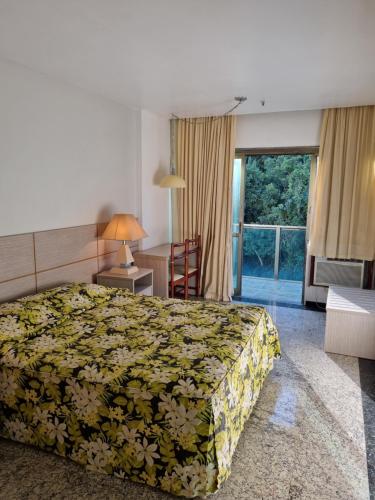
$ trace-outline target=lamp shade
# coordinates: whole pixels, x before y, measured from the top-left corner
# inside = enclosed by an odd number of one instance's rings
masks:
[[[186,182],[182,177],[172,174],[168,175],[167,175],[161,180],[160,185],[160,187],[167,188],[186,188]]]
[[[115,240],[130,241],[134,241],[139,240],[147,236],[147,234],[132,214],[114,214],[110,222],[103,233],[102,238],[105,239]]]

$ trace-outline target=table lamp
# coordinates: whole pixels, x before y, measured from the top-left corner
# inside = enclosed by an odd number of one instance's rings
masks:
[[[131,214],[114,214],[111,220],[103,233],[102,238],[105,239],[123,241],[117,253],[117,259],[118,267],[111,267],[111,273],[120,274],[127,276],[132,274],[138,271],[138,267],[133,265],[134,259],[131,250],[125,241],[136,241],[148,236],[135,217]]]

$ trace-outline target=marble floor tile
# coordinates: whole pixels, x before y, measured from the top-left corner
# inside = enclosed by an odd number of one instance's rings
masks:
[[[362,402],[364,418],[364,425],[367,454],[367,459],[369,482],[370,491],[372,494],[371,500],[375,500],[375,361],[371,360],[361,359],[359,361],[359,367],[362,392]]]
[[[366,500],[370,498],[369,483],[374,498],[374,467],[375,377],[374,362],[324,353],[323,348],[325,313],[293,308],[268,306],[279,329],[282,348],[282,358],[276,361],[274,369],[267,379],[253,413],[246,425],[233,459],[231,476],[213,498],[220,500],[264,500],[319,499]],[[59,499],[70,500],[89,499],[164,500],[174,498],[167,494],[144,486],[110,477],[89,473],[74,463],[30,447],[0,439],[0,498],[10,500]]]

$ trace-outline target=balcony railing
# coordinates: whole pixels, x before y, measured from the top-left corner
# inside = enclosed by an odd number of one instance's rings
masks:
[[[254,224],[244,224],[243,237],[243,263],[242,274],[247,276],[297,281],[302,281],[304,273],[305,249],[306,226],[300,226],[264,225]]]

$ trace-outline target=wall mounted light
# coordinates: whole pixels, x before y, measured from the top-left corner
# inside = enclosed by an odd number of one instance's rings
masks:
[[[175,160],[175,135],[176,119],[172,119],[170,126],[170,147],[171,151],[170,156],[170,173],[163,177],[159,185],[160,187],[173,189],[186,188],[186,181],[180,176],[176,175]]]

